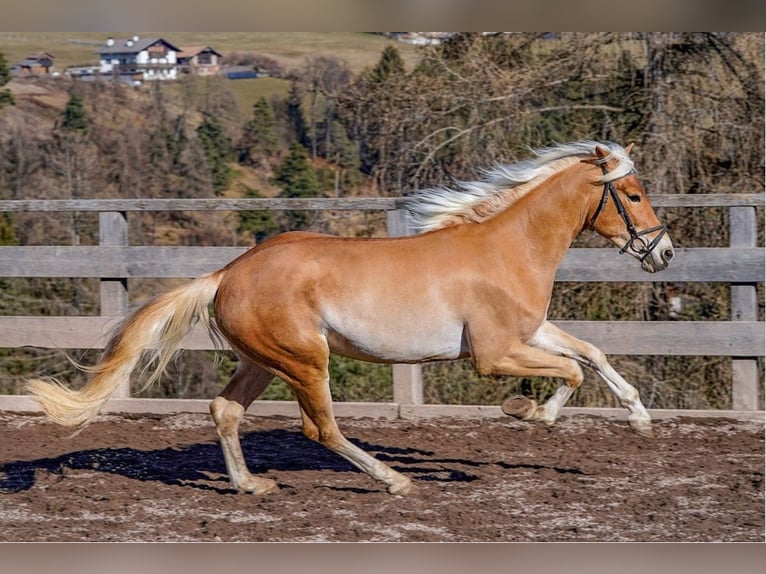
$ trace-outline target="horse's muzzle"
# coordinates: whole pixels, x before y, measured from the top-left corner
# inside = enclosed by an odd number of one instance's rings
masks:
[[[641,257],[641,265],[643,270],[652,273],[660,271],[668,267],[675,254],[672,243],[668,235],[664,234],[660,241],[656,244],[652,250]]]

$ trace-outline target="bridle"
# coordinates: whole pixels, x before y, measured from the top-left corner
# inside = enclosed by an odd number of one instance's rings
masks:
[[[612,182],[616,179],[604,182],[604,190],[599,204],[588,225],[590,229],[594,229],[595,221],[605,207],[610,196],[613,198],[617,212],[626,225],[630,238],[620,250],[620,255],[631,249],[637,254],[638,258],[642,262],[655,248],[667,232],[666,225],[661,225],[637,231]],[[644,236],[656,231],[660,231],[650,242]],[[598,164],[605,176],[608,172],[605,162]],[[636,173],[632,170],[621,177]]]

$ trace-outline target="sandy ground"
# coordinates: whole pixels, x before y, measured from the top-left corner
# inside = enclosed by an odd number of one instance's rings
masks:
[[[340,426],[352,441],[413,479],[416,486],[408,496],[390,496],[383,487],[326,449],[305,439],[295,418],[246,418],[242,426],[243,445],[251,470],[277,480],[281,490],[262,496],[239,494],[230,488],[211,419],[201,414],[102,416],[77,437],[34,414],[2,413],[0,425],[0,541],[670,541],[764,541],[764,424],[718,418],[700,419],[684,418],[655,422],[655,438],[647,439],[634,434],[625,423],[584,416],[563,417],[552,429],[505,419],[395,421],[340,419]]]

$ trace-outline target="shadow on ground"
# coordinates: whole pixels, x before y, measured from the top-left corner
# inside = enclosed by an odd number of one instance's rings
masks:
[[[236,492],[229,485],[221,449],[217,440],[185,446],[146,451],[132,448],[103,448],[77,451],[56,457],[25,461],[13,461],[0,465],[0,492],[9,493],[24,491],[33,487],[39,470],[55,475],[63,475],[68,470],[86,470],[116,474],[133,479],[215,491],[224,494]],[[251,472],[257,474],[273,471],[302,471],[315,470],[341,472],[360,472],[348,462],[324,447],[309,440],[300,432],[279,429],[244,433],[241,438],[244,454]],[[399,471],[406,473],[415,480],[428,481],[471,481],[478,478],[456,467],[479,467],[490,463],[459,459],[436,459],[432,451],[410,448],[386,447],[352,439],[353,443]]]

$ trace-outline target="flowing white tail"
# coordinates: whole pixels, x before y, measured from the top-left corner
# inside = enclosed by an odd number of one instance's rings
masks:
[[[108,399],[131,374],[140,363],[153,366],[152,372],[146,384],[147,388],[158,379],[183,339],[195,323],[200,321],[215,333],[208,311],[208,306],[214,298],[223,275],[223,271],[216,271],[154,298],[126,318],[113,332],[97,366],[82,368],[95,374],[81,390],[74,390],[53,379],[36,379],[27,381],[26,390],[34,396],[51,419],[62,425],[83,428],[96,416]]]

